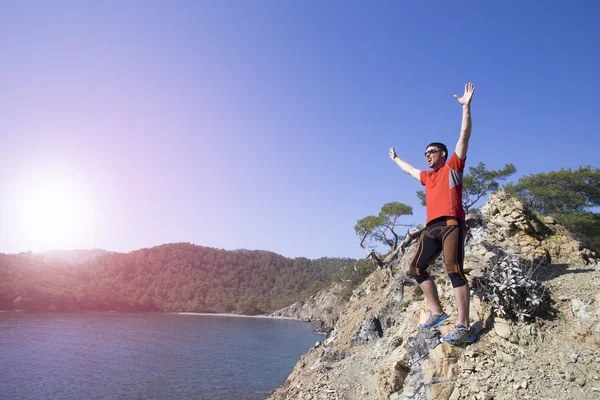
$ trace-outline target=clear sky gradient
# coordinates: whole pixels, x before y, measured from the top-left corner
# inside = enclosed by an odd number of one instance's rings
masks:
[[[594,1],[542,2],[274,1],[35,1],[2,1],[0,10],[0,253],[55,249],[98,248],[124,252],[166,243],[185,242],[226,249],[267,249],[289,257],[364,256],[353,228],[358,218],[377,213],[384,202],[397,201],[414,206],[414,215],[404,219],[406,223],[424,223],[426,213],[414,193],[422,187],[388,158],[388,147],[395,147],[398,155],[418,168],[426,168],[423,152],[428,142],[441,141],[453,149],[459,136],[461,109],[452,94],[462,95],[466,81],[477,85],[472,107],[473,129],[466,166],[483,161],[492,170],[514,162],[518,176],[589,164],[598,165],[600,114],[600,4]],[[68,208],[52,219],[53,209]]]

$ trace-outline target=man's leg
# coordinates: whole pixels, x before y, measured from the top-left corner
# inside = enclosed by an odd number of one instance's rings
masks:
[[[469,320],[470,292],[468,282],[464,274],[463,266],[464,256],[464,236],[465,231],[463,222],[459,222],[457,225],[450,227],[443,237],[443,243],[445,267],[454,288],[454,292],[458,316],[455,329],[448,334],[443,340],[454,344],[462,343],[470,333]]]
[[[438,257],[442,249],[440,241],[434,236],[429,235],[430,232],[426,232],[420,239],[410,264],[410,273],[416,280],[422,290],[424,295],[427,300],[430,310],[430,317],[425,323],[420,325],[421,328],[429,328],[437,326],[448,317],[443,311],[441,305],[436,285],[430,276],[427,270],[430,263]],[[440,229],[436,229],[435,232],[440,231]]]
[[[440,301],[436,285],[432,278],[428,276],[428,279],[419,284],[429,305],[430,310],[432,314],[438,315],[443,312]]]
[[[457,322],[465,326],[469,327],[469,320],[470,298],[470,292],[468,282],[464,285],[456,288],[454,288],[454,292],[458,315],[457,318]]]

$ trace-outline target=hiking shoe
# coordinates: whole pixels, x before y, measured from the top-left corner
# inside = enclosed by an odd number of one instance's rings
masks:
[[[479,338],[478,332],[479,334],[478,330],[471,327],[471,332],[469,336],[465,339],[464,344],[471,344],[478,340],[478,336]]]
[[[444,312],[440,313],[442,314],[436,314],[430,313],[430,316],[425,323],[418,325],[422,329],[429,329],[434,328],[442,324],[444,320],[448,319],[448,315]]]
[[[445,337],[443,339],[444,342],[456,345],[464,343],[470,336],[472,332],[470,327],[466,327],[458,322],[454,329]]]

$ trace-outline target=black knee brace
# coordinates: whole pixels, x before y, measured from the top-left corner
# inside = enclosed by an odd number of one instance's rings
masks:
[[[426,266],[423,268],[419,268],[411,263],[410,268],[410,274],[416,281],[416,282],[420,284],[426,280],[429,279],[430,276],[426,268]]]
[[[456,272],[452,273],[449,273],[448,275],[451,281],[453,287],[456,288],[461,287],[467,284],[467,281],[463,274]]]
[[[414,276],[415,279],[418,284],[420,284],[429,279],[430,275],[426,271],[425,275]]]

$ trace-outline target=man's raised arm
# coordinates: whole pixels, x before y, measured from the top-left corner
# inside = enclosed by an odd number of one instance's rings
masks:
[[[470,105],[475,88],[473,84],[469,82],[469,83],[465,85],[465,91],[462,97],[454,96],[461,105],[462,105],[463,109],[462,123],[460,137],[454,151],[461,160],[465,160],[467,152],[469,139],[471,134],[471,124]]]
[[[399,158],[396,154],[394,148],[390,148],[389,153],[390,158],[404,171],[416,179],[420,181],[420,173],[421,171],[404,161]]]

